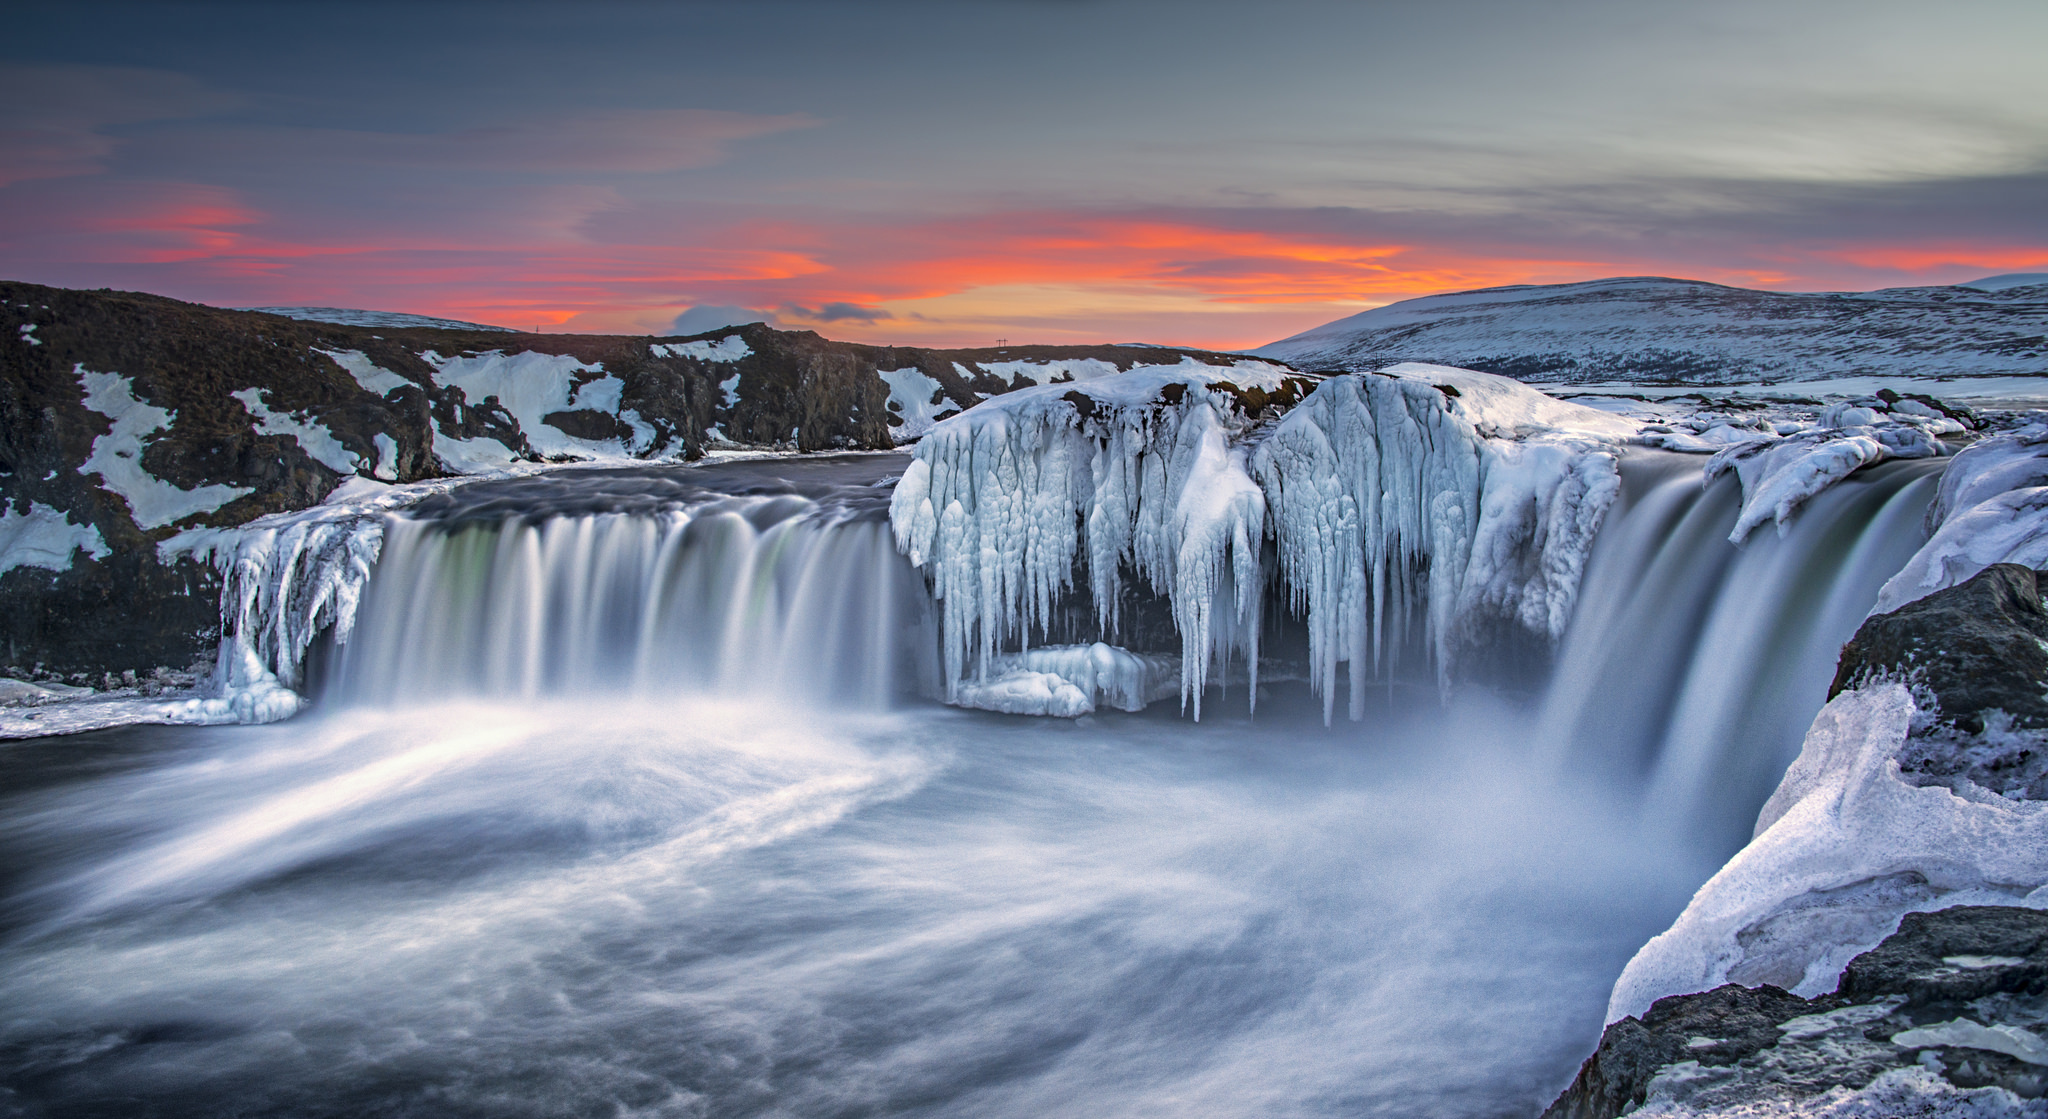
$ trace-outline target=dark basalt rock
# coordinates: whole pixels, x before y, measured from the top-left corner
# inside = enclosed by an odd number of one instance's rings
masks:
[[[1905,1009],[1911,1010],[1941,1004],[1961,1004],[1999,993],[2037,995],[2048,989],[2048,912],[2017,907],[1981,906],[1905,914],[1898,932],[1874,949],[1855,958],[1845,970],[1836,994],[1853,1002],[1864,1002],[1891,994],[1906,995]],[[1964,967],[1948,962],[1959,958],[2023,961],[1991,967]]]
[[[1799,1097],[1836,1087],[1863,1088],[1885,1071],[1922,1063],[1962,1089],[1995,1085],[2037,1099],[2048,1085],[2048,1070],[1997,1052],[1958,1046],[1903,1046],[1889,1040],[1904,1031],[1962,1018],[1987,1026],[2007,1024],[2039,1033],[2043,1027],[2040,997],[2048,988],[2048,912],[2005,906],[1971,906],[1905,915],[1897,932],[1851,962],[1835,992],[1811,1000],[1774,987],[1744,988],[1736,985],[1658,1000],[1640,1020],[1630,1017],[1607,1026],[1596,1053],[1584,1063],[1571,1086],[1544,1112],[1544,1119],[1613,1119],[1645,1103],[1654,1077],[1684,1061],[1727,1070],[1721,1091]],[[1818,1043],[1780,1029],[1793,1019],[1865,1007]]]
[[[2044,682],[2048,682],[2048,608],[2044,608],[2036,573],[2021,565],[1995,564],[1962,584],[1931,594],[1891,613],[1868,618],[1843,649],[1829,697],[1878,679],[1900,679],[1936,699],[1939,718],[1973,733],[1984,730],[1986,712],[2002,709],[2019,727],[2048,727],[2048,699],[2044,699]]]
[[[1544,1113],[1545,1119],[1610,1119],[1643,1104],[1648,1082],[1664,1067],[1686,1060],[1698,1060],[1704,1065],[1731,1065],[1779,1042],[1779,1024],[1813,1011],[1811,1002],[1774,986],[1747,988],[1732,984],[1699,994],[1669,997],[1656,1001],[1641,1019],[1625,1018],[1607,1027],[1597,1051],[1584,1063],[1573,1085]],[[1692,1046],[1693,1038],[1713,1038],[1718,1044],[1706,1047]]]

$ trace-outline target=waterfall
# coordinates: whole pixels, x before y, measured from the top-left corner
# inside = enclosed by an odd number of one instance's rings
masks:
[[[1737,844],[1748,837],[1748,814],[1763,802],[1791,760],[1832,679],[1837,653],[1875,603],[1879,588],[1923,543],[1922,518],[1935,490],[1943,460],[1899,461],[1866,468],[1811,500],[1781,533],[1758,532],[1739,547],[1726,541],[1741,504],[1741,489],[1728,477],[1702,486],[1696,460],[1644,452],[1624,462],[1627,491],[1599,539],[1540,711],[1537,740],[1554,764],[1593,768],[1642,785],[1646,816],[1709,828]]]
[[[686,507],[594,512],[578,509],[496,515],[503,507],[492,501],[451,516],[431,507],[388,519],[380,560],[329,685],[333,702],[382,707],[461,696],[530,698],[569,695],[611,695],[654,700],[688,690],[878,709],[904,694],[936,690],[935,637],[923,583],[895,550],[885,523],[873,513],[854,515],[796,494],[720,497]]]

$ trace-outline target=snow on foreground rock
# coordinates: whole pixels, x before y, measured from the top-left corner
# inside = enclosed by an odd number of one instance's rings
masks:
[[[1300,390],[1281,371],[1190,365],[1132,372],[1079,386],[1047,385],[1011,393],[934,426],[896,490],[891,518],[898,545],[927,575],[940,602],[950,700],[986,686],[1000,653],[1044,631],[1082,566],[1102,636],[1115,635],[1125,580],[1133,574],[1166,599],[1181,638],[1181,700],[1199,717],[1201,693],[1214,672],[1243,656],[1255,696],[1259,622],[1268,578],[1275,573],[1311,624],[1314,685],[1332,707],[1337,664],[1350,663],[1351,717],[1362,717],[1364,680],[1389,665],[1411,618],[1421,614],[1442,681],[1448,682],[1461,643],[1504,623],[1553,642],[1564,628],[1593,536],[1619,488],[1615,448],[1638,430],[1632,421],[1556,400],[1507,378],[1417,363],[1326,380],[1276,423],[1261,422],[1265,402]],[[1278,544],[1279,572],[1265,571],[1261,552],[1268,535]]]
[[[1640,1015],[1659,997],[1711,989],[1725,983],[1778,985],[1808,998],[1831,990],[1849,961],[1891,933],[1904,913],[1963,905],[2048,905],[2048,802],[2010,799],[1973,786],[1915,785],[1903,777],[1898,759],[1920,710],[1907,686],[1893,682],[1842,692],[1822,710],[1789,772],[1760,815],[1755,839],[1700,889],[1673,927],[1649,941],[1627,965],[1610,998],[1607,1021]]]

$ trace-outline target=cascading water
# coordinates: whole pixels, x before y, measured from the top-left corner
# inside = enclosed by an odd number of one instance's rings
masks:
[[[569,470],[464,486],[342,528],[348,564],[291,563],[286,572],[328,572],[321,596],[264,582],[263,552],[247,555],[248,659],[292,669],[308,632],[360,597],[321,708],[271,727],[136,729],[21,749],[0,792],[0,866],[36,868],[0,881],[0,1092],[48,1115],[127,1115],[144,1098],[162,1115],[1123,1115],[1533,1114],[1562,1086],[1597,1034],[1612,977],[1714,868],[1719,852],[1639,826],[1638,813],[1755,802],[1824,691],[1833,648],[1915,542],[1931,469],[1913,463],[1867,470],[1807,504],[1786,534],[1726,543],[1738,499],[1730,479],[1702,489],[1697,460],[1631,455],[1540,713],[1470,690],[1325,728],[1323,700],[1298,683],[1269,683],[1256,717],[1219,704],[1193,725],[1167,704],[1085,720],[1008,718],[900,698],[944,691],[929,595],[880,520],[897,457],[685,469]],[[1539,713],[1567,779],[1541,782],[1528,745]],[[1587,774],[1631,777],[1619,794]]]
[[[841,487],[830,493],[720,495],[691,488],[663,492],[663,475],[632,471],[589,471],[564,479],[510,481],[425,505],[388,523],[380,561],[331,685],[334,700],[355,706],[386,706],[468,697],[534,698],[606,694],[654,699],[691,691],[880,709],[905,693],[931,693],[937,687],[931,619],[923,586],[892,545],[873,488]]]
[[[1653,819],[1706,826],[1730,849],[1747,839],[1751,820],[1794,756],[1811,718],[1824,702],[1839,650],[1871,608],[1880,587],[1924,542],[1921,521],[1934,492],[1942,460],[1899,461],[1864,469],[1810,501],[1782,534],[1758,531],[1739,547],[1726,541],[1743,496],[1731,477],[1702,486],[1696,458],[1644,452],[1623,465],[1631,490],[1601,535],[1539,715],[1538,742],[1550,761],[1610,774],[1643,789],[1643,812]]]

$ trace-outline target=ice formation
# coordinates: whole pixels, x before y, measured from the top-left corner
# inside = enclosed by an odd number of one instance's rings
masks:
[[[2048,802],[2010,800],[1984,790],[1912,785],[1902,778],[1896,757],[1918,709],[1906,686],[1889,683],[1841,693],[1821,711],[1796,760],[1759,816],[1755,838],[1699,890],[1673,926],[1647,943],[1627,965],[1612,994],[1606,1020],[1641,1014],[1657,997],[1712,989],[1725,982],[1777,984],[1807,998],[1832,990],[1847,963],[1894,931],[1903,913],[1969,904],[2048,906]]]
[[[1350,662],[1351,715],[1362,718],[1364,680],[1389,665],[1417,616],[1445,682],[1460,644],[1505,621],[1552,641],[1562,633],[1593,535],[1619,487],[1614,446],[1637,432],[1635,422],[1553,399],[1506,378],[1418,363],[1327,380],[1268,431],[1250,425],[1220,381],[1275,391],[1284,371],[1188,364],[1137,370],[1071,390],[1064,383],[1019,390],[934,426],[897,489],[892,519],[900,546],[929,576],[943,608],[946,663],[955,703],[969,671],[977,688],[987,686],[1000,650],[1028,643],[1083,565],[1104,635],[1114,633],[1125,566],[1168,598],[1182,642],[1182,697],[1197,710],[1212,667],[1240,653],[1255,670],[1267,533],[1277,540],[1281,582],[1310,620],[1313,682],[1332,705],[1337,664]],[[1052,686],[1016,704],[1055,707],[1065,702]]]
[[[1156,701],[1179,694],[1181,683],[1180,659],[1169,655],[1139,654],[1098,642],[1091,645],[1049,646],[994,657],[987,679],[956,682],[953,702],[960,706],[1011,714],[1073,717],[1092,713],[1102,704],[1133,713]]]
[[[2034,424],[2019,431],[1986,438],[1958,452],[1945,470],[1927,518],[1931,539],[1881,591],[1873,613],[1885,613],[1931,593],[1961,583],[1994,563],[2013,562],[2036,568],[2048,567],[2048,424]]]
[[[1504,377],[1409,362],[1378,373],[1332,377],[1287,415],[1255,453],[1254,471],[1271,507],[1282,580],[1310,628],[1312,684],[1324,698],[1326,720],[1333,709],[1337,664],[1349,663],[1349,717],[1362,719],[1365,682],[1399,655],[1411,620],[1420,620],[1442,684],[1448,684],[1460,643],[1488,621],[1507,620],[1552,641],[1563,633],[1594,534],[1620,485],[1613,445],[1636,431],[1631,422],[1559,401]]]
[[[174,413],[136,399],[130,379],[124,375],[87,370],[81,363],[73,368],[84,390],[83,406],[112,420],[109,433],[95,438],[91,454],[77,469],[81,475],[99,474],[105,488],[125,498],[136,525],[145,530],[159,528],[198,513],[212,512],[252,490],[228,485],[203,485],[187,491],[148,473],[140,461],[149,442],[174,422]]]
[[[1265,499],[1247,473],[1244,448],[1233,437],[1246,423],[1221,382],[1278,391],[1280,371],[1187,365],[1143,368],[1078,389],[1059,383],[1017,390],[940,423],[925,437],[893,496],[891,520],[898,547],[926,572],[942,608],[943,653],[950,701],[971,669],[976,684],[986,684],[998,652],[1015,642],[1027,648],[1083,565],[1103,633],[1115,633],[1126,567],[1169,600],[1182,643],[1181,695],[1197,716],[1212,665],[1238,653],[1255,666],[1263,579],[1260,556],[1265,527]]]
[[[222,638],[212,679],[201,696],[173,706],[174,722],[273,722],[293,715],[304,703],[296,689],[302,682],[303,657],[320,633],[332,626],[334,640],[345,644],[354,625],[358,607],[382,546],[386,514],[460,483],[453,478],[396,487],[356,477],[337,489],[323,505],[259,518],[237,528],[186,530],[158,545],[159,558],[168,564],[183,555],[210,564],[223,574],[221,601]]]
[[[1782,437],[1766,433],[1719,450],[1703,468],[1707,482],[1732,469],[1738,475],[1744,494],[1743,506],[1729,540],[1740,545],[1762,523],[1773,520],[1782,534],[1800,505],[1861,467],[1894,458],[1910,459],[1936,457],[1944,452],[1934,433],[1938,425],[1915,416],[1908,422],[1879,421],[1869,408],[1833,406],[1823,414],[1820,426]]]

